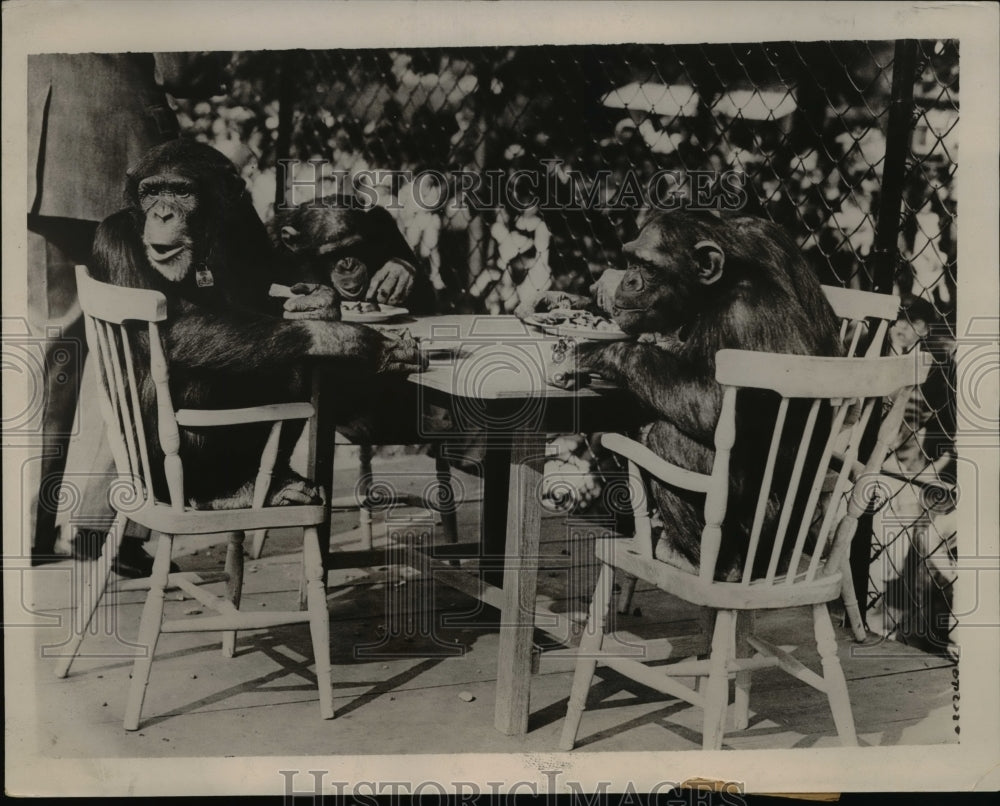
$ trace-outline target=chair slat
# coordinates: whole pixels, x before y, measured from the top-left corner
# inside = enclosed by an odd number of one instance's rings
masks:
[[[793,584],[793,575],[801,560],[805,544],[817,505],[822,487],[825,480],[832,457],[835,443],[842,428],[849,405],[845,402],[836,408],[831,425],[816,472],[813,478],[790,560],[789,573],[786,578],[786,584]],[[821,553],[818,544],[814,553],[817,557]]]
[[[127,329],[122,327],[121,332],[124,350],[126,369],[131,400],[131,404],[134,415],[139,453],[142,480],[145,486],[145,490],[136,490],[143,496],[143,500],[150,494],[152,482],[151,469],[139,395],[137,376],[135,370],[131,341]]]
[[[855,325],[850,344],[846,350],[846,354],[848,357],[852,357],[856,356],[858,346],[864,325],[863,320],[853,320]]]
[[[87,340],[96,359],[94,369],[98,374],[97,384],[98,404],[105,422],[110,423],[117,421],[117,414],[111,402],[105,364],[104,349],[95,321],[88,315],[84,315],[84,321]],[[106,428],[112,454],[119,477],[124,478],[124,470],[127,466],[127,452],[121,435],[118,428]]]
[[[282,425],[282,421],[277,421],[272,425],[262,454],[258,472],[254,483],[252,509],[259,509],[264,506],[271,482],[273,470],[277,457]]]
[[[817,399],[811,405],[786,492],[773,545],[767,573],[765,578],[768,584],[773,583],[793,510],[796,496],[816,422],[821,401]]]
[[[840,510],[840,503],[848,484],[857,454],[859,443],[868,419],[862,406],[862,414],[848,432],[848,441],[828,504],[820,527],[817,534],[816,546],[808,568],[806,578],[810,581],[815,579],[821,559],[824,555],[831,530],[835,519]],[[856,405],[846,401],[840,405],[845,411],[845,416]]]
[[[865,357],[874,358],[879,357],[882,353],[885,339],[889,324],[888,320],[881,320],[878,324],[875,333]]]
[[[742,580],[743,584],[749,584],[755,562],[761,532],[773,481],[776,460],[789,404],[788,398],[781,398],[769,450],[750,537]]]
[[[125,386],[125,377],[120,356],[121,348],[121,342],[111,325],[103,323],[107,333],[111,358],[112,372],[114,383],[115,394],[118,401],[118,408],[128,452],[130,470],[133,478],[139,479],[141,473],[135,439],[134,415],[132,411]]]
[[[155,387],[158,415],[158,429],[161,448],[164,453],[164,466],[171,507],[184,510],[184,493],[183,468],[179,454],[180,436],[174,413],[169,387],[167,362],[162,346],[157,325],[153,322],[149,322],[148,327],[151,376]]]

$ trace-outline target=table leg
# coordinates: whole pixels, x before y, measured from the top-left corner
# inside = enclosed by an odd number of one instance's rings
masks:
[[[514,435],[510,460],[510,478],[506,517],[506,568],[503,587],[503,604],[499,641],[495,727],[507,736],[527,733],[530,702],[531,656],[533,641],[541,512],[540,491],[542,464],[544,460],[544,435],[537,433],[519,433]]]
[[[499,588],[503,583],[503,565],[507,542],[508,504],[512,464],[510,435],[504,434],[488,434],[484,463],[482,518],[480,557],[481,578],[487,583]]]
[[[325,570],[330,568],[330,548],[331,526],[329,505],[332,499],[334,465],[333,458],[335,447],[335,421],[329,399],[324,402],[323,388],[326,376],[322,369],[314,369],[311,375],[311,402],[314,408],[314,414],[309,424],[310,431],[307,458],[307,476],[322,488],[327,506],[323,522],[318,528],[318,536]]]

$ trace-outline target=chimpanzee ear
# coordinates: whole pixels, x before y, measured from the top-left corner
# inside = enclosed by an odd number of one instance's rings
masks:
[[[695,244],[694,248],[698,265],[698,280],[705,285],[710,285],[722,278],[725,254],[719,245],[711,240],[702,240]]]
[[[301,246],[301,233],[289,224],[281,227],[280,235],[282,243],[292,252],[296,252],[300,250]]]

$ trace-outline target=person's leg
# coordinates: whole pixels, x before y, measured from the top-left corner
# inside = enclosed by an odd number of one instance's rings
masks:
[[[39,469],[32,494],[30,527],[33,541],[32,555],[38,560],[53,555],[59,537],[56,522],[60,501],[65,500],[61,488],[70,438],[73,432],[78,392],[86,348],[82,319],[76,297],[74,266],[88,259],[96,223],[66,219],[29,217],[28,280],[28,309],[30,333],[41,341],[44,358],[44,376],[39,387],[44,390],[42,428],[37,452]]]

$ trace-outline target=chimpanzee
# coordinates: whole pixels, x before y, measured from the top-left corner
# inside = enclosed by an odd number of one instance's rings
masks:
[[[702,473],[709,473],[714,456],[714,430],[720,414],[722,391],[714,376],[716,351],[726,348],[827,356],[840,355],[837,321],[817,281],[793,241],[777,226],[762,219],[685,210],[652,214],[635,240],[623,247],[628,264],[613,300],[615,321],[629,334],[645,334],[637,341],[583,343],[577,351],[580,372],[594,372],[631,390],[651,412],[652,422],[642,429],[641,441],[654,452],[683,467]],[[737,442],[732,452],[729,503],[716,575],[725,579],[742,568],[776,408],[772,395],[742,392],[737,409]],[[652,492],[665,526],[658,553],[698,565],[704,498],[656,483]],[[778,509],[776,501],[771,501],[758,556],[766,566]],[[791,467],[794,445],[783,445],[778,467],[785,472]],[[785,489],[776,475],[773,491]]]
[[[128,174],[125,193],[128,206],[105,220],[97,229],[90,271],[97,279],[123,286],[159,290],[167,297],[168,318],[160,327],[170,367],[170,384],[174,407],[207,408],[240,407],[298,399],[305,393],[299,359],[315,356],[359,362],[377,371],[416,371],[422,366],[416,342],[384,335],[366,327],[334,321],[339,313],[313,304],[314,319],[284,320],[267,293],[274,277],[274,250],[234,164],[211,147],[189,140],[175,140],[151,149]],[[248,505],[268,426],[246,426],[182,431],[181,455],[185,465],[185,495],[196,506],[226,508]],[[287,456],[297,435],[296,429],[286,429],[288,440],[267,501],[271,504],[314,501],[317,491],[287,468]],[[147,436],[158,450],[152,385],[146,373],[139,380]],[[166,493],[159,462],[154,462],[154,491],[161,497]],[[137,328],[134,339],[148,355],[145,331]]]
[[[272,240],[279,257],[279,269],[289,284],[299,282],[332,286],[339,298],[345,300],[365,300],[393,305],[405,305],[412,314],[433,313],[435,297],[432,285],[426,272],[418,270],[418,262],[390,213],[383,207],[362,208],[355,197],[332,195],[277,212],[269,227]],[[295,310],[310,303],[306,300],[293,297],[285,306]]]

